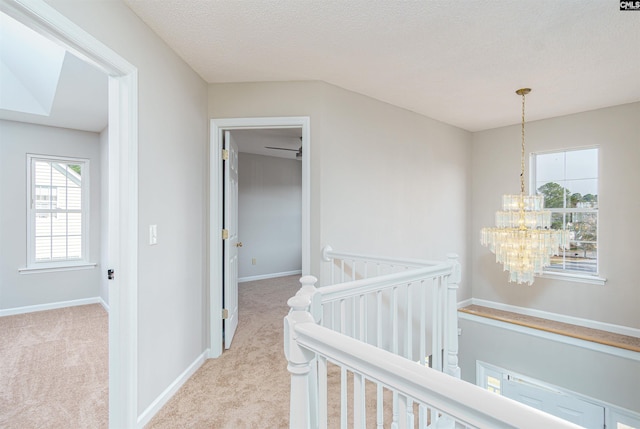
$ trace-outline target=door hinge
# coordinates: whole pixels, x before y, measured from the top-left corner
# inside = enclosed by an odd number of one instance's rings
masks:
[[[229,318],[229,314],[228,309],[223,309],[222,312],[222,319],[225,320]]]
[[[222,238],[223,240],[227,240],[229,237],[229,231],[227,229],[223,229],[222,232]]]
[[[108,269],[108,273],[107,271],[108,276],[108,280],[113,280],[114,278],[114,270],[112,269]]]
[[[222,160],[225,161],[229,159],[229,150],[227,149],[223,149],[222,152]]]

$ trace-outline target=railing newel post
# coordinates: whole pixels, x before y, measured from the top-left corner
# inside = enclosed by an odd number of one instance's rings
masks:
[[[288,364],[287,368],[291,375],[290,404],[290,429],[317,429],[317,419],[316,400],[317,396],[311,391],[318,382],[313,380],[315,373],[312,363],[316,356],[313,352],[299,345],[296,340],[295,326],[299,323],[316,323],[310,311],[311,301],[311,295],[305,291],[289,299],[287,303],[290,308],[289,314],[284,319],[284,351]]]
[[[451,267],[451,272],[447,277],[444,314],[444,321],[445,329],[444,333],[445,353],[446,362],[443,363],[443,372],[453,377],[460,379],[461,377],[460,369],[458,365],[458,327],[457,304],[457,291],[461,278],[461,267],[458,258],[458,254],[451,253],[447,255],[447,261]],[[455,429],[455,421],[450,415],[442,415],[437,424],[437,428],[442,429]]]
[[[317,324],[320,324],[322,317],[322,306],[321,297],[315,285],[317,284],[318,280],[316,277],[309,275],[300,278],[301,287],[295,295],[304,295],[309,297],[310,301],[310,308],[309,310]]]

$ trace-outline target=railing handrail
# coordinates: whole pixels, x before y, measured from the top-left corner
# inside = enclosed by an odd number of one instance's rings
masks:
[[[577,425],[496,394],[427,367],[416,364],[408,363],[407,359],[339,333],[311,322],[303,322],[294,324],[294,341],[304,348],[365,376],[367,379],[378,382],[403,395],[433,407],[453,417],[457,420],[479,428],[508,428],[531,429],[547,428],[560,429],[580,429]]]
[[[388,288],[397,284],[418,281],[452,274],[453,270],[452,264],[445,262],[439,262],[438,265],[428,266],[369,278],[350,281],[322,287],[317,289],[322,298],[321,302],[324,303],[359,295],[381,289]]]
[[[325,262],[330,262],[331,259],[336,259],[348,261],[356,260],[361,262],[364,261],[371,263],[375,263],[413,267],[422,267],[442,264],[442,261],[436,261],[417,259],[409,259],[401,258],[385,257],[361,254],[335,251],[329,246],[325,246],[322,251],[322,257]]]

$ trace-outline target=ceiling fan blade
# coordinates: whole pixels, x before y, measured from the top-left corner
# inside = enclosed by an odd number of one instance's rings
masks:
[[[293,151],[297,152],[300,150],[298,149],[283,148],[277,147],[264,147],[268,149],[280,150]]]

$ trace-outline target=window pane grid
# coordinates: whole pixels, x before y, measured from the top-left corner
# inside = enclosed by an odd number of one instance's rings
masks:
[[[561,249],[560,254],[551,258],[550,271],[563,271],[587,274],[597,274],[597,243],[598,175],[597,168],[598,148],[584,149],[534,155],[535,159],[532,180],[537,193],[545,196],[545,208],[552,213],[552,229],[563,229],[570,231],[570,242]]]
[[[37,159],[33,158],[32,163],[32,183],[33,238],[34,247],[32,253],[35,262],[78,260],[83,259],[83,208],[82,175],[84,168],[84,163]]]

